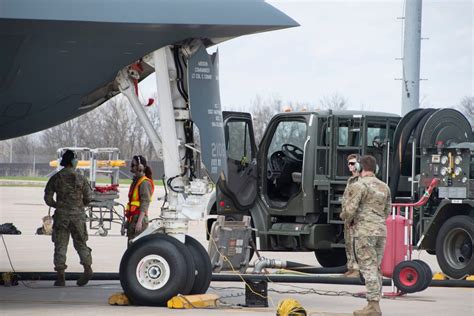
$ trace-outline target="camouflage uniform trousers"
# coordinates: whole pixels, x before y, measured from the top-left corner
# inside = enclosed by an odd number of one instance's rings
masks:
[[[88,240],[88,236],[86,224],[86,214],[76,215],[54,215],[54,216],[52,239],[55,245],[54,256],[54,265],[56,271],[65,270],[67,269],[66,260],[67,251],[69,240],[69,236],[71,236],[73,240],[73,244],[80,258],[80,263],[83,265],[92,265],[91,248],[87,247],[86,241]]]
[[[368,301],[380,301],[382,292],[382,276],[380,266],[382,259],[386,240],[385,236],[359,236],[354,238],[354,243],[356,260],[359,265],[360,271],[365,280],[367,292],[366,297]]]
[[[347,266],[348,270],[359,270],[359,267],[355,258],[353,246],[353,233],[351,228],[349,224],[345,223],[344,226],[344,232],[345,248],[347,260]]]
[[[145,230],[148,226],[148,217],[146,216],[144,217],[143,222],[142,229],[138,232],[134,231],[136,230],[136,226],[138,219],[139,215],[134,215],[131,220],[127,225],[127,230],[128,244],[130,245],[132,239],[133,239]]]

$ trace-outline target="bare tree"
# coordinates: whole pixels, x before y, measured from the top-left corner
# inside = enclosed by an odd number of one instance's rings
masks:
[[[149,160],[157,160],[162,158],[158,158],[153,146],[150,138],[146,136],[144,146],[144,150],[143,152]],[[159,116],[158,109],[155,105],[154,107],[149,108],[149,118],[155,129],[155,130],[159,130],[160,126]],[[155,97],[156,101],[157,97]]]
[[[91,148],[110,147],[114,147],[119,148],[122,158],[127,159],[134,155],[139,154],[146,155],[149,160],[154,152],[152,146],[143,128],[137,119],[136,115],[124,97],[119,95],[98,108],[80,117],[44,131],[41,136],[41,140],[44,148],[54,156],[57,149],[63,147],[87,147]],[[157,111],[157,107],[150,107],[145,111],[149,112],[149,116],[156,129],[159,125]]]
[[[10,162],[10,149],[12,149],[12,162],[18,162],[29,163],[33,161],[40,162],[47,162],[56,158],[56,152],[58,148],[67,147],[87,147],[91,148],[110,147],[119,148],[123,160],[138,154],[146,156],[150,160],[157,160],[156,155],[151,143],[137,117],[125,97],[118,95],[99,107],[77,118],[35,134],[0,142],[0,162]],[[154,105],[145,109],[155,129],[159,128],[158,108]]]
[[[80,142],[79,135],[78,119],[75,119],[54,127],[48,129],[43,132],[40,137],[40,140],[45,151],[49,151],[51,154],[51,158],[55,157],[55,153],[58,148],[68,146],[78,146],[78,142]]]
[[[313,107],[308,104],[308,103],[296,101],[289,101],[291,102],[287,102],[285,106],[280,110],[284,111],[286,107],[288,110],[295,111],[300,111],[304,112],[308,111]]]
[[[36,134],[28,135],[12,139],[11,139],[13,151],[13,162],[18,163],[22,163],[31,162],[34,160],[34,156],[39,153],[38,151],[40,147],[39,145],[38,138]]]
[[[233,111],[248,112],[252,115],[255,140],[258,145],[261,140],[266,128],[271,118],[278,112],[295,111],[308,111],[315,107],[303,102],[293,101],[283,102],[279,97],[275,95],[265,98],[257,94],[251,102],[251,105],[246,107],[242,106],[228,109]]]
[[[10,140],[0,141],[0,162],[8,162],[13,161],[13,157],[11,157],[13,154],[13,143],[12,139],[8,139]]]
[[[278,98],[274,96],[264,100],[258,94],[252,102],[251,112],[253,119],[253,125],[256,143],[259,144],[260,140],[261,140],[266,127],[272,116],[277,113],[283,109],[283,102]]]
[[[333,93],[332,95],[328,96],[323,96],[320,100],[320,107],[323,109],[338,111],[347,109],[347,105],[348,101],[345,97],[338,93]]]
[[[472,127],[473,125],[474,127],[474,97],[472,96],[465,96],[456,107],[458,109],[464,114],[469,121]]]

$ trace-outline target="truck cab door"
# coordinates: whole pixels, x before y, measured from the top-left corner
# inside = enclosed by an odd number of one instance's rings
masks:
[[[258,160],[260,165],[259,182],[262,197],[268,207],[267,212],[273,216],[292,216],[302,218],[314,212],[314,184],[315,140],[317,120],[315,114],[309,113],[296,112],[292,113],[281,113],[274,116],[269,122],[259,147]]]
[[[257,148],[255,142],[251,115],[248,113],[223,111],[225,142],[227,154],[227,179],[222,177],[218,180],[216,200],[217,206],[217,214],[221,215],[245,213],[254,203],[257,195]]]

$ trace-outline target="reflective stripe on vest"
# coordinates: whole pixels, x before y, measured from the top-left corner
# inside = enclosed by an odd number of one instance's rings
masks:
[[[129,195],[129,202],[127,203],[126,212],[126,217],[130,220],[134,215],[139,214],[140,201],[139,192],[139,188],[142,183],[147,180],[151,184],[152,190],[151,194],[152,196],[153,195],[154,189],[154,185],[153,181],[145,176],[143,176],[136,182],[135,186],[131,186],[129,192],[128,197]],[[151,201],[151,197],[150,195],[150,203]]]

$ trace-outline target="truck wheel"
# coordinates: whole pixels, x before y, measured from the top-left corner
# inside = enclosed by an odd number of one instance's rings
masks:
[[[402,293],[414,293],[420,291],[426,282],[426,273],[423,267],[419,262],[411,261],[402,261],[395,267],[392,278],[395,285]]]
[[[208,289],[211,281],[212,275],[212,268],[210,259],[208,254],[206,250],[197,240],[192,237],[187,235],[185,240],[185,244],[192,256],[194,260],[195,269],[195,277],[194,282],[189,294],[204,294]]]
[[[443,273],[452,278],[460,279],[468,275],[474,274],[474,261],[473,252],[474,230],[474,220],[472,217],[464,215],[458,215],[451,218],[444,223],[438,233],[436,243],[436,255],[438,263]]]
[[[195,268],[193,258],[190,252],[186,246],[174,238],[163,234],[153,234],[140,239],[129,247],[122,258],[119,271],[121,285],[126,295],[134,305],[166,306],[167,301],[178,294],[188,294],[192,287],[194,282]]]
[[[336,248],[332,249],[324,249],[316,250],[314,251],[316,258],[321,266],[324,267],[334,267],[345,266],[347,262],[346,254],[344,248]]]
[[[427,288],[428,288],[431,283],[432,279],[432,271],[428,264],[421,260],[419,260],[417,259],[412,261],[419,263],[422,267],[424,271],[425,278],[425,282],[424,283],[419,290],[419,293]]]

